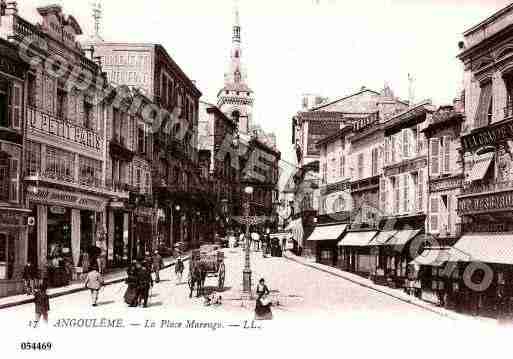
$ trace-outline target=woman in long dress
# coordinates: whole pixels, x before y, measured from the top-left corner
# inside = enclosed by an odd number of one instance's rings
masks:
[[[257,295],[255,311],[255,320],[268,320],[272,319],[271,304],[269,300],[268,301],[268,296],[270,292],[268,288],[265,283],[265,280],[262,278],[257,286],[256,291]]]

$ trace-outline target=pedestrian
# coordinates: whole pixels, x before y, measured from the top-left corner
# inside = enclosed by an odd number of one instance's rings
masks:
[[[124,299],[127,304],[131,307],[135,307],[139,304],[138,289],[138,283],[137,268],[135,260],[127,270],[127,278],[125,282],[127,285],[127,289],[124,295]]]
[[[29,261],[24,268],[23,273],[23,277],[25,293],[28,295],[32,295],[34,293],[35,285],[36,281],[38,277],[37,268]]]
[[[184,266],[181,256],[179,256],[176,262],[175,267],[175,273],[177,281],[177,285],[182,283],[182,278],[183,274]]]
[[[261,278],[257,286],[256,290],[257,296],[255,310],[255,320],[268,320],[272,319],[271,304],[269,297],[270,292],[267,286],[266,286],[264,278]]]
[[[85,287],[90,290],[92,306],[96,308],[100,289],[103,284],[103,280],[101,274],[96,266],[92,266],[86,278],[85,283]]]
[[[138,289],[139,293],[138,298],[139,296],[139,301],[142,301],[144,307],[147,307],[148,300],[150,288],[153,286],[153,280],[150,272],[147,267],[138,265],[138,269],[137,274]]]
[[[161,269],[162,267],[163,269],[163,260],[158,251],[159,250],[156,250],[153,257],[152,258],[152,271],[155,272],[155,282],[158,283],[160,282],[160,278],[159,273]]]
[[[34,294],[35,314],[35,320],[38,324],[42,316],[46,325],[48,322],[48,313],[50,309],[49,302],[49,298],[47,294],[47,286],[45,281],[39,288],[35,290]]]

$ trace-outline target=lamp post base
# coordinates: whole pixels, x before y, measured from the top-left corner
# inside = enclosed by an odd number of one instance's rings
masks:
[[[252,282],[252,274],[251,270],[248,270],[244,269],[243,272],[243,292],[246,293],[251,294]]]

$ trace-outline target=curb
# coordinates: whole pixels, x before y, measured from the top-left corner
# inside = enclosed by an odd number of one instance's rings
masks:
[[[444,313],[433,308],[423,305],[422,304],[412,300],[403,298],[387,291],[382,290],[371,285],[365,284],[340,274],[334,273],[330,271],[301,261],[297,259],[284,254],[284,257],[289,260],[299,264],[331,275],[345,280],[358,285],[365,288],[387,295],[403,302],[425,310],[431,312],[440,316],[446,318],[453,320],[459,320],[450,313]]]
[[[0,310],[16,306],[22,305],[29,304],[34,302],[34,298],[32,296],[28,298],[9,303],[4,304],[0,304]],[[78,293],[79,292],[89,290],[83,287],[78,288],[70,289],[66,290],[56,293],[48,294],[49,298],[55,298],[70,294]],[[107,286],[123,282],[128,278],[125,274],[122,278],[113,279],[105,282],[103,286]],[[160,270],[169,268],[175,265],[176,261],[163,266],[164,267]],[[190,259],[190,255],[183,258],[184,262]]]

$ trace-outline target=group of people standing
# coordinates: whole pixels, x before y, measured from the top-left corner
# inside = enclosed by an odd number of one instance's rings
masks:
[[[156,251],[152,257],[149,252],[147,252],[145,258],[141,261],[134,260],[127,270],[127,276],[126,283],[128,287],[125,292],[124,297],[125,302],[131,307],[137,307],[141,305],[147,307],[151,289],[155,283],[160,283],[160,271],[163,267],[163,260],[158,251]],[[152,273],[155,273],[155,280],[153,280]]]

